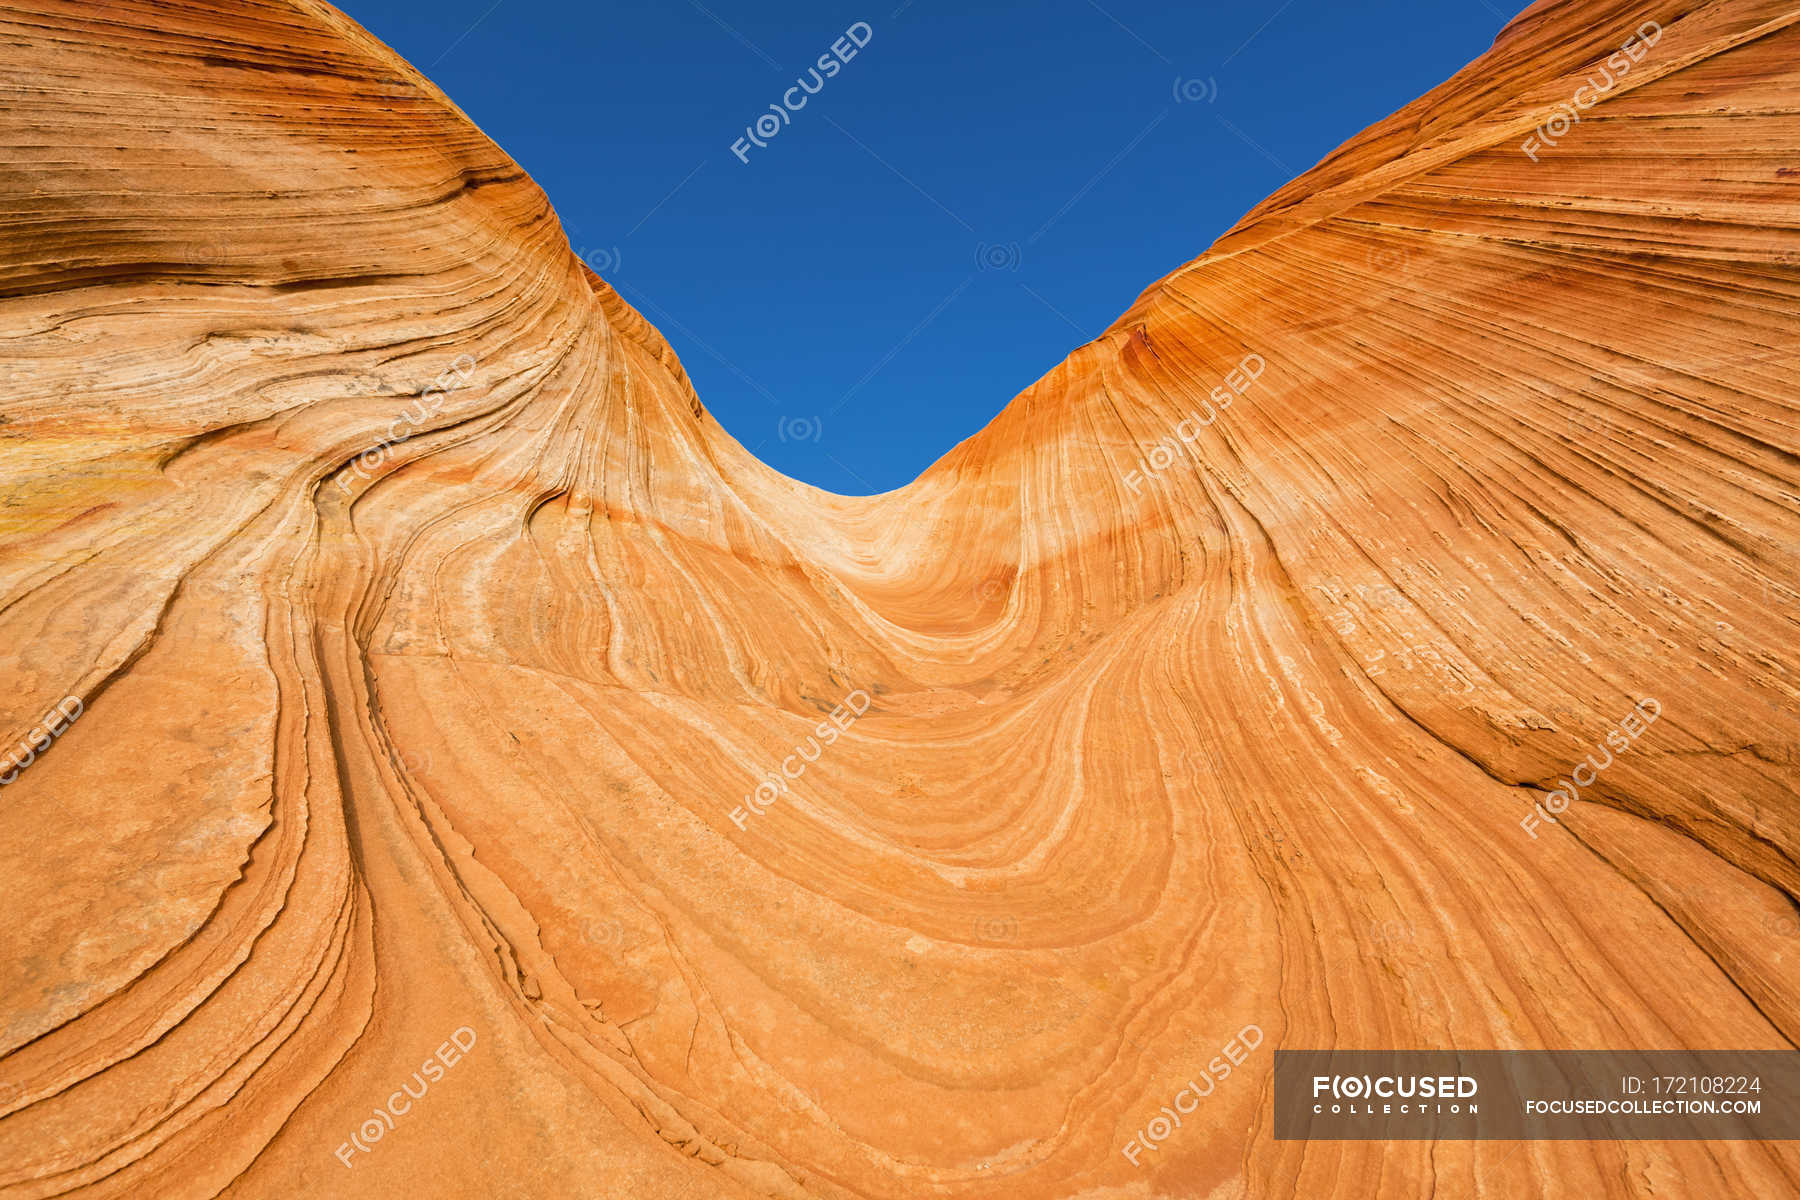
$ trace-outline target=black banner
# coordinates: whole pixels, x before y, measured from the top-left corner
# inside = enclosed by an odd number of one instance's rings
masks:
[[[1784,1140],[1800,1138],[1800,1050],[1622,1051],[1276,1051],[1274,1072],[1274,1131],[1277,1140],[1542,1140],[1573,1139]]]

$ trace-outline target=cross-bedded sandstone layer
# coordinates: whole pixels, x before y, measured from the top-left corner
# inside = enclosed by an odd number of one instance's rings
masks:
[[[426,80],[333,9],[313,0],[31,0],[0,5],[0,764],[0,1197],[476,1196],[1134,1198],[1800,1196],[1800,1153],[1765,1143],[1293,1143],[1270,1137],[1270,1058],[1275,1047],[1789,1047],[1800,1028],[1797,711],[1800,700],[1800,5],[1749,0],[1537,3],[1477,62],[1286,187],[905,489],[869,499],[831,496],[769,471],[708,416],[663,337],[573,257],[544,194]],[[1174,1135],[1134,1162],[1120,1149],[1248,1025],[1262,1041]],[[1649,21],[1661,34],[1602,90],[1603,62]]]

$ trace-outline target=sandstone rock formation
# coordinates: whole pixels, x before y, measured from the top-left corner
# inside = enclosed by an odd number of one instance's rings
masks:
[[[0,7],[0,730],[0,880],[0,1197],[1037,1197],[1800,1196],[1792,1143],[1297,1143],[1270,1138],[1270,1057],[1275,1047],[1790,1047],[1799,1029],[1800,617],[1800,3],[1759,0],[1543,0],[1510,25],[1485,57],[1284,188],[904,490],[867,499],[825,495],[760,465],[705,412],[664,338],[573,257],[545,195],[429,82],[320,0],[11,0]],[[1120,1148],[1248,1025],[1262,1041],[1180,1130],[1134,1164]],[[1648,21],[1656,45],[1580,110],[1570,99]],[[1571,778],[1636,711],[1629,749]]]

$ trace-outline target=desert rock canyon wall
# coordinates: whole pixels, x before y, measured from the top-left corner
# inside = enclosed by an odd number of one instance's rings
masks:
[[[762,466],[708,415],[663,336],[575,258],[543,192],[414,68],[318,0],[22,0],[0,10],[0,746],[15,768],[0,793],[0,1197],[1088,1198],[1800,1196],[1793,1142],[1287,1143],[1269,1134],[1273,1048],[1791,1047],[1800,1027],[1800,426],[1800,3],[1759,0],[1544,0],[1515,19],[1485,56],[1276,194],[905,489],[866,499],[824,494]],[[1262,1040],[1177,1134],[1134,1164],[1120,1148],[1245,1027]],[[1656,45],[1557,138],[1535,132],[1646,21]],[[1601,769],[1570,775],[1630,719],[1643,731]]]

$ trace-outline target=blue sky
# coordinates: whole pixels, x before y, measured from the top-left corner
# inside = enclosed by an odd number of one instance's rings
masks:
[[[344,9],[430,76],[546,189],[574,246],[672,341],[709,410],[743,443],[782,472],[839,493],[868,494],[900,486],[990,420],[1011,398],[1112,322],[1147,284],[1197,255],[1261,199],[1362,128],[1439,83],[1486,49],[1513,10],[1500,0],[1204,0],[1177,6],[1138,0],[859,0],[576,2],[561,0],[337,0]],[[746,135],[762,115],[779,128],[758,148]]]

